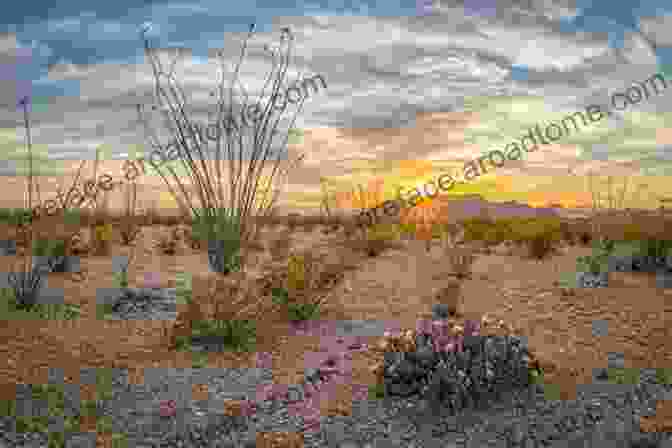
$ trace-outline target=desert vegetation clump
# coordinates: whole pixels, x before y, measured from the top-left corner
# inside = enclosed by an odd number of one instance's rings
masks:
[[[562,220],[555,218],[519,218],[494,219],[487,217],[477,217],[462,221],[462,226],[464,230],[464,239],[468,242],[482,242],[488,247],[493,247],[509,241],[527,246],[530,257],[541,260],[551,254],[557,246],[567,235],[563,233]]]
[[[119,231],[122,244],[126,246],[130,245],[135,241],[141,230],[141,226],[139,225],[137,213],[137,183],[134,181],[126,184],[125,187],[124,210],[119,223]]]
[[[320,274],[319,263],[310,253],[292,253],[287,260],[287,265],[286,278],[283,286],[276,287],[272,290],[273,302],[285,308],[288,316],[292,322],[298,322],[319,317],[320,306],[323,302],[323,299],[314,300],[313,294],[318,283]]]
[[[365,236],[360,241],[362,248],[369,257],[375,257],[381,254],[385,249],[394,247],[394,243],[397,239],[398,234],[394,226],[387,224],[374,224],[366,229]]]

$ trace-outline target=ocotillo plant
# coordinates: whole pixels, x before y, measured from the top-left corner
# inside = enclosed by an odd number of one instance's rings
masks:
[[[249,40],[254,30],[255,25],[251,25],[228,90],[223,77],[217,90],[216,131],[214,158],[208,152],[208,142],[199,133],[198,123],[190,117],[190,111],[186,110],[187,102],[182,88],[175,79],[172,72],[166,74],[143,32],[145,52],[152,65],[155,82],[155,95],[159,106],[154,105],[153,110],[161,109],[176,151],[160,144],[155,136],[162,134],[150,128],[148,121],[143,115],[144,106],[137,104],[138,113],[147,130],[152,148],[161,150],[166,162],[161,165],[153,164],[183,213],[199,219],[205,214],[210,222],[216,218],[217,210],[232,209],[241,222],[240,234],[243,245],[255,237],[256,229],[252,222],[252,217],[265,217],[272,208],[276,197],[269,200],[259,200],[258,196],[275,191],[271,188],[258,188],[264,177],[268,161],[271,165],[268,180],[269,185],[277,181],[282,174],[281,159],[287,160],[286,147],[290,131],[278,132],[277,127],[286,108],[273,107],[281,98],[280,89],[286,76],[290,48],[293,36],[289,28],[283,28],[281,36],[281,54],[279,66],[275,66],[266,80],[265,86],[273,79],[272,90],[268,106],[264,108],[257,102],[257,107],[260,113],[250,127],[238,126],[236,119],[238,113],[233,110],[234,86],[238,86],[237,79],[242,61],[245,56]],[[195,194],[188,194],[185,184],[171,167],[171,161],[180,162],[195,189]],[[229,179],[225,181],[222,175],[222,168],[226,164],[229,169]],[[283,141],[277,146],[270,144],[278,133]],[[297,105],[299,113],[305,100],[305,95]],[[295,113],[288,129],[293,127],[296,117]],[[172,182],[168,180],[167,174],[172,175]],[[228,184],[226,195],[224,182]],[[222,150],[224,146],[226,152],[223,157]]]

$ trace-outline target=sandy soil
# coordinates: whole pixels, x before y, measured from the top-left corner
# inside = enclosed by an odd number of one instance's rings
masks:
[[[518,255],[479,254],[473,268],[474,276],[463,284],[462,312],[468,317],[492,316],[503,320],[529,339],[530,346],[543,359],[555,365],[558,380],[569,398],[576,385],[587,383],[593,368],[604,366],[608,352],[624,352],[627,367],[672,367],[672,347],[666,342],[672,334],[672,296],[654,287],[651,276],[635,274],[614,275],[613,285],[603,290],[578,290],[574,296],[566,296],[553,283],[560,273],[574,269],[576,256],[588,254],[584,248],[567,247],[547,261],[537,262]],[[13,394],[13,384],[19,382],[44,383],[50,366],[63,368],[70,381],[78,383],[79,367],[125,367],[135,373],[136,381],[142,381],[143,368],[149,366],[190,367],[192,361],[186,354],[171,352],[163,325],[146,322],[109,322],[96,319],[94,306],[98,289],[112,286],[111,256],[87,256],[81,258],[83,276],[71,274],[49,274],[48,287],[63,288],[66,303],[81,304],[84,316],[76,322],[50,321],[4,321],[0,328],[0,376],[3,380],[3,393]],[[424,252],[422,241],[406,241],[374,258],[369,258],[348,248],[341,234],[324,235],[319,226],[308,232],[296,231],[290,245],[298,250],[309,249],[333,270],[342,273],[342,279],[324,292],[329,295],[321,320],[367,319],[388,321],[391,328],[415,328],[416,319],[429,313],[437,290],[445,281],[445,274],[452,269],[439,242],[434,242],[430,252]],[[296,383],[302,375],[308,359],[323,350],[328,339],[324,337],[291,335],[287,317],[268,305],[256,315],[259,330],[257,352],[271,352],[276,382],[284,384]],[[136,260],[131,271],[131,284],[141,284],[146,272],[160,272],[163,285],[173,286],[175,272],[191,272],[194,276],[194,297],[203,299],[204,291],[216,283],[214,274],[209,273],[206,253],[181,246],[174,256],[163,255],[153,248],[153,242],[165,227],[145,227],[137,245]],[[370,352],[352,356],[353,384],[375,384],[375,378],[369,367],[380,358]],[[208,356],[209,366],[231,367],[254,366],[256,353],[243,354],[223,353]],[[322,403],[324,413],[340,412],[352,402],[352,384],[343,384],[333,398]],[[261,279],[270,263],[267,254],[260,250],[254,254],[248,278]],[[608,335],[593,337],[593,325],[600,320],[608,322]],[[262,238],[263,246],[285,226],[265,230]],[[114,244],[111,255],[126,255],[130,249]],[[2,257],[3,270],[8,270],[17,260],[12,257]],[[371,344],[379,338],[366,338]]]

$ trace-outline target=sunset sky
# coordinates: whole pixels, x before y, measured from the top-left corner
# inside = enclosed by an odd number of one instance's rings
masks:
[[[292,201],[317,204],[320,177],[327,177],[336,189],[345,190],[376,176],[384,178],[384,189],[392,191],[396,184],[415,186],[448,170],[460,172],[465,163],[520,138],[531,127],[551,123],[595,103],[610,111],[609,116],[479,178],[473,185],[462,185],[456,190],[481,193],[496,200],[518,199],[535,205],[550,202],[581,204],[587,200],[586,174],[645,177],[650,186],[649,201],[663,194],[672,165],[672,89],[661,91],[621,111],[611,110],[611,97],[661,72],[672,88],[672,10],[668,1],[640,1],[637,7],[607,0],[553,0],[545,2],[482,1],[384,2],[355,1],[345,5],[277,1],[237,2],[235,6],[212,0],[133,2],[122,0],[115,2],[62,2],[46,9],[39,1],[18,3],[0,17],[0,104],[0,160],[0,174],[12,176],[26,172],[23,112],[14,106],[23,95],[30,98],[32,144],[43,173],[59,173],[63,161],[94,159],[96,148],[104,147],[110,161],[149,152],[142,126],[138,123],[135,103],[153,104],[154,83],[149,62],[144,58],[139,31],[144,27],[163,60],[180,53],[175,75],[189,96],[194,120],[207,123],[214,104],[207,94],[216,86],[217,66],[214,50],[223,50],[226,62],[235,62],[249,22],[255,19],[258,31],[249,42],[249,55],[241,68],[240,82],[252,100],[260,99],[261,87],[271,67],[270,54],[262,52],[265,44],[276,49],[282,27],[290,27],[295,43],[286,83],[320,74],[328,86],[311,94],[293,125],[305,134],[291,146],[308,154],[304,165],[288,180],[287,195]],[[158,126],[163,143],[169,138]],[[290,127],[285,119],[280,129]]]

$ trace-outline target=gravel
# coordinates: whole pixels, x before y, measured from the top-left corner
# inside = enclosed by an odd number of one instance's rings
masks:
[[[454,413],[448,406],[436,411],[427,398],[417,395],[403,399],[387,397],[375,400],[365,400],[354,403],[351,416],[323,416],[319,431],[304,433],[305,447],[410,447],[565,447],[569,446],[622,447],[649,446],[672,447],[671,434],[644,434],[639,431],[638,417],[655,415],[656,399],[672,399],[672,387],[655,383],[655,370],[643,369],[638,385],[616,385],[597,379],[590,385],[578,385],[576,401],[546,400],[540,386],[532,385],[525,389],[511,392],[486,409],[466,408]],[[143,447],[158,446],[162,447],[255,446],[256,431],[301,431],[303,420],[290,414],[285,400],[265,401],[260,403],[253,417],[229,417],[222,414],[217,403],[226,398],[254,398],[258,384],[272,384],[272,372],[267,369],[147,369],[143,385],[130,385],[125,371],[113,369],[113,393],[111,399],[100,403],[99,413],[113,418],[113,431],[127,434],[129,446]],[[0,423],[0,447],[47,446],[47,437],[39,434],[16,434],[13,430],[12,418],[1,418]],[[194,403],[190,401],[190,383],[208,383],[212,400]],[[177,414],[170,419],[158,415],[158,401],[173,398],[177,403]],[[89,446],[86,433],[69,437],[68,446]],[[639,439],[659,444],[637,445],[630,443]],[[69,402],[77,402],[75,393],[69,397]]]
[[[305,447],[442,447],[611,447],[672,447],[670,434],[644,434],[639,431],[638,418],[655,414],[656,399],[672,399],[672,386],[656,384],[654,369],[641,370],[638,385],[617,385],[608,383],[598,371],[592,385],[577,385],[577,399],[569,401],[546,400],[541,386],[529,383],[526,375],[528,355],[522,338],[500,336],[465,338],[463,351],[435,352],[432,337],[422,332],[416,339],[417,352],[386,353],[384,377],[387,393],[384,398],[355,401],[351,416],[323,416],[317,430],[303,431],[304,421],[290,411],[289,401],[303,398],[302,386],[289,387],[288,395],[259,403],[254,414],[248,417],[230,417],[222,413],[224,399],[256,399],[260,386],[273,384],[272,369],[146,369],[143,385],[130,384],[125,370],[112,368],[112,396],[98,403],[98,415],[110,417],[113,432],[126,434],[129,447],[256,447],[256,432],[284,431],[303,432]],[[0,447],[47,447],[47,436],[40,434],[16,434],[13,417],[0,417]],[[167,313],[166,304],[172,291],[149,291],[151,298],[136,301],[146,307],[116,306],[118,318],[138,318],[152,311]],[[66,412],[78,412],[79,386],[66,384]],[[69,435],[66,447],[95,446],[90,434]],[[208,384],[209,399],[196,402],[191,399],[191,384]],[[159,415],[159,402],[174,399],[177,410],[172,418]],[[25,390],[17,390],[17,406],[23,410],[32,403]],[[314,382],[324,378],[320,367],[305,370],[306,380]],[[81,382],[95,384],[95,369],[82,369]],[[364,332],[380,333],[368,323],[361,323]],[[444,317],[445,311],[437,305],[434,318]],[[343,329],[351,334],[358,325]],[[145,290],[136,292],[138,296],[147,295]],[[57,374],[50,382],[59,383]],[[35,411],[41,407],[32,402]],[[464,397],[480,399],[471,401]]]
[[[175,288],[164,288],[160,289],[144,288],[112,288],[104,293],[102,298],[97,299],[102,304],[107,303],[112,305],[112,312],[106,316],[107,319],[116,320],[175,320],[177,317],[177,293]]]

